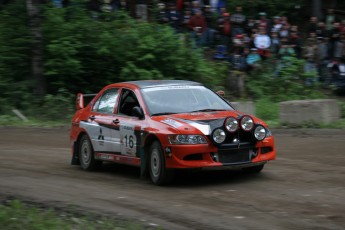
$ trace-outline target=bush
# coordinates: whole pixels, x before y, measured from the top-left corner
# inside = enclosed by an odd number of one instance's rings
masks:
[[[263,98],[255,102],[256,108],[256,116],[263,120],[277,120],[279,117],[279,108],[278,103],[274,102],[267,98]]]
[[[106,14],[99,14],[97,21],[91,17],[89,12],[80,7],[76,8],[59,9],[47,7],[45,11],[44,31],[45,37],[45,72],[50,86],[49,93],[55,93],[57,88],[64,88],[68,91],[74,93],[81,91],[90,93],[97,92],[105,85],[116,82],[135,80],[160,79],[183,79],[199,81],[208,85],[214,85],[219,77],[218,65],[208,62],[204,58],[201,50],[192,49],[188,43],[178,35],[168,26],[151,23],[139,22],[129,17],[126,13],[119,11]]]
[[[311,78],[316,77],[307,73],[307,75],[303,73],[303,69],[304,61],[293,57],[288,63],[281,62],[273,59],[270,59],[265,62],[261,70],[253,71],[249,76],[246,85],[248,91],[255,101],[264,98],[269,101],[276,102],[303,99],[309,99],[324,98],[324,95],[319,90],[319,83],[306,84],[306,78]]]

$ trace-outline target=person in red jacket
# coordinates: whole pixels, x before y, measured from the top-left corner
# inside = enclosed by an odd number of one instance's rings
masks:
[[[195,41],[197,47],[200,47],[204,45],[206,41],[206,34],[207,24],[204,16],[203,15],[201,10],[197,10],[195,14],[195,15],[192,16],[189,22],[188,26],[191,31],[191,35],[192,37]]]
[[[231,28],[230,15],[228,12],[224,12],[218,19],[218,30],[221,37],[221,40],[222,44],[228,47],[231,39]]]

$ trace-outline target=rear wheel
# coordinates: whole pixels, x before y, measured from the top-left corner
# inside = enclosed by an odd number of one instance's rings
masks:
[[[170,183],[172,181],[174,172],[170,169],[165,168],[165,159],[164,154],[162,150],[161,144],[157,141],[154,141],[150,147],[149,167],[150,175],[152,182],[157,185],[162,185]]]
[[[255,166],[244,168],[242,170],[247,173],[257,173],[261,172],[264,167],[264,165],[257,165],[259,166]]]
[[[79,158],[81,167],[85,170],[89,171],[93,171],[99,169],[102,163],[102,161],[97,161],[96,159],[95,161],[93,148],[90,140],[88,136],[87,135],[83,135],[80,140],[79,143]]]

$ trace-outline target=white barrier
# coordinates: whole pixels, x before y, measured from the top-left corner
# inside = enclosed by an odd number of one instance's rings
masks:
[[[248,101],[244,102],[230,102],[236,110],[238,110],[246,114],[255,115],[256,110],[255,109],[255,104],[251,101]]]
[[[296,124],[301,124],[305,122],[314,122],[318,123],[327,124],[334,122],[340,119],[341,115],[340,112],[340,108],[336,100],[332,99],[320,99],[318,100],[301,100],[287,101],[279,103],[279,117],[281,123]]]

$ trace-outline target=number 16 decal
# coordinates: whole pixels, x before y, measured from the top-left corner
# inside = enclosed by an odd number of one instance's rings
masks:
[[[134,133],[134,127],[129,125],[122,125],[121,127],[120,125],[121,144],[121,154],[135,156],[136,152],[136,147],[137,141],[136,137]]]
[[[134,146],[134,140],[133,142],[134,137],[133,135],[129,135],[129,136],[125,135],[124,137],[125,139],[125,144],[126,148],[130,147],[128,148],[133,148]]]

